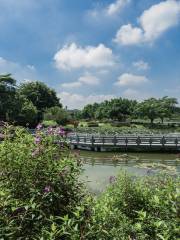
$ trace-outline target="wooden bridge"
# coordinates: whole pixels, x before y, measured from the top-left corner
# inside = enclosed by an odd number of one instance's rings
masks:
[[[68,137],[68,141],[71,147],[71,149],[81,149],[95,151],[111,151],[115,150],[128,151],[159,151],[180,152],[180,135],[166,135],[162,136],[158,135],[140,135],[138,136],[134,135],[130,135],[108,136],[86,135],[79,135],[73,134],[75,135],[69,135]]]

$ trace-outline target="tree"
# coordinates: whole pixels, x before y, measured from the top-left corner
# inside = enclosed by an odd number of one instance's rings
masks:
[[[171,98],[166,96],[158,100],[158,110],[159,118],[160,118],[162,123],[164,122],[164,118],[168,118],[171,117],[174,112],[175,112],[176,106],[178,103],[177,99],[175,98]]]
[[[99,104],[97,103],[93,103],[95,104],[89,104],[84,107],[82,111],[82,117],[85,119],[94,119],[95,117],[95,113],[99,106]]]
[[[44,120],[47,121],[52,120],[58,123],[59,124],[63,125],[67,123],[70,119],[70,116],[66,110],[61,108],[57,106],[47,109],[46,110],[44,114]]]
[[[120,98],[116,99],[112,99],[109,104],[109,108],[108,113],[109,111],[109,118],[114,119],[120,121],[126,121],[127,118],[131,116],[132,116],[134,109],[137,103],[136,101]]]
[[[138,104],[136,110],[135,110],[137,115],[140,117],[146,117],[150,119],[152,125],[152,123],[153,123],[155,119],[159,117],[159,111],[158,106],[159,108],[159,103],[157,99],[153,98],[149,98],[151,99],[148,99]]]
[[[109,104],[109,100],[108,102],[107,100],[103,102],[99,104],[99,105],[96,110],[94,114],[95,114],[95,118],[99,120],[106,119],[110,118],[109,117],[109,111],[110,107]]]
[[[55,91],[51,89],[45,84],[41,82],[35,81],[37,82],[33,82],[25,83],[21,84],[18,90],[19,94],[25,96],[28,100],[32,102],[35,107],[37,108],[38,112],[38,121],[40,121],[42,120],[44,111],[48,108],[54,107],[55,106],[62,107],[62,106],[57,96]]]
[[[7,74],[3,75],[0,75],[0,120],[7,121],[12,120],[13,116],[14,100],[15,95],[16,91],[16,82],[11,76],[11,74]]]
[[[36,107],[37,106],[34,106],[32,102],[23,96],[18,94],[16,94],[16,101],[15,99],[16,105],[16,113],[14,117],[15,120],[18,125],[22,125],[24,126],[29,125],[31,128],[31,126],[35,126],[37,123],[37,117],[38,111]]]

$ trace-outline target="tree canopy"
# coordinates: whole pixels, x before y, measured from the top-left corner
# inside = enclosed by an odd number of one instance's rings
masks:
[[[17,86],[16,81],[9,73],[5,75],[0,75],[0,121],[12,122],[16,124],[23,125],[28,125],[33,126],[43,119],[43,115],[45,111],[49,108],[55,107],[62,108],[62,105],[54,90],[50,88],[45,84],[37,81],[24,83]]]
[[[134,108],[137,103],[136,101],[132,100],[125,99],[121,98],[117,98],[109,101],[107,101],[107,100],[99,104],[95,103],[86,105],[82,111],[82,117],[86,119],[100,119],[98,120],[105,119],[111,119],[115,120],[124,121],[128,118],[133,114]]]
[[[163,122],[165,118],[170,118],[174,113],[178,111],[179,108],[177,106],[178,102],[176,98],[173,98],[165,96],[165,97],[157,99],[155,98],[150,98],[143,101],[139,103],[137,101],[133,100],[126,99],[120,98],[113,99],[109,101],[105,101],[101,103],[97,104],[98,103],[90,104],[86,105],[81,112],[81,118],[88,119],[98,119],[96,120],[108,119],[122,121],[126,121],[127,119],[140,118],[147,118],[149,119],[151,123],[153,123],[155,119],[159,119]]]
[[[64,125],[66,123],[70,120],[70,116],[66,110],[57,106],[52,107],[47,109],[46,110],[44,114],[44,120],[47,121],[53,120],[54,121],[58,124]]]
[[[38,112],[38,120],[40,121],[42,120],[44,111],[48,108],[54,107],[55,106],[62,107],[62,105],[59,100],[54,90],[49,88],[48,86],[41,82],[35,81],[37,82],[33,82],[25,83],[21,84],[19,88],[18,89],[19,94],[25,96],[28,100],[32,102],[35,107],[37,108]]]
[[[11,120],[12,118],[14,106],[14,100],[16,92],[16,81],[11,76],[11,74],[8,74],[4,75],[0,75],[0,119],[3,120]]]
[[[37,81],[27,82],[17,85],[15,79],[9,74],[0,75],[0,121],[6,121],[21,125],[27,125],[34,126],[43,119],[55,121],[60,125],[72,120],[74,121],[78,119],[95,120],[104,120],[127,121],[136,118],[149,119],[152,124],[155,119],[160,119],[163,124],[165,118],[169,118],[174,114],[179,114],[180,110],[177,99],[167,96],[160,98],[150,98],[138,103],[137,101],[123,98],[117,98],[105,101],[101,103],[95,103],[86,105],[81,111],[74,112],[70,114],[67,109],[63,109],[62,105],[55,91],[47,86],[45,83]]]
[[[136,114],[140,117],[146,117],[150,119],[151,123],[153,123],[155,119],[160,118],[163,124],[164,118],[168,118],[171,117],[174,112],[175,112],[176,106],[178,103],[177,99],[175,98],[171,98],[166,96],[164,97],[159,99],[151,98],[144,101],[138,104],[135,110]]]

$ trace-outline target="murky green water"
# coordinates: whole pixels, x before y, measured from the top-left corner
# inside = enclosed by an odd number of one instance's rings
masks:
[[[148,175],[152,175],[156,173],[165,171],[171,174],[180,174],[180,157],[176,154],[169,154],[165,153],[161,154],[153,153],[131,153],[127,154],[117,153],[106,153],[82,151],[80,153],[81,158],[84,162],[84,169],[82,178],[86,181],[89,189],[93,192],[98,193],[104,190],[107,185],[109,184],[109,180],[110,176],[117,176],[121,170],[125,170],[131,174],[141,176]]]

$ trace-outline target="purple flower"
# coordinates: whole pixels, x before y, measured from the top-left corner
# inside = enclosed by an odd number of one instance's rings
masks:
[[[110,176],[109,179],[109,183],[112,184],[117,180],[115,176]]]
[[[48,127],[47,132],[48,135],[52,135],[54,132],[53,128],[52,127]]]
[[[43,125],[39,123],[36,128],[37,130],[41,130],[43,126],[41,126]]]
[[[44,191],[44,193],[48,193],[52,191],[51,186],[47,185],[49,186],[45,186]]]
[[[66,135],[65,134],[65,132],[63,128],[57,128],[56,130],[56,134],[62,136]]]
[[[41,137],[40,136],[36,136],[35,139],[35,144],[40,144],[41,142]]]

